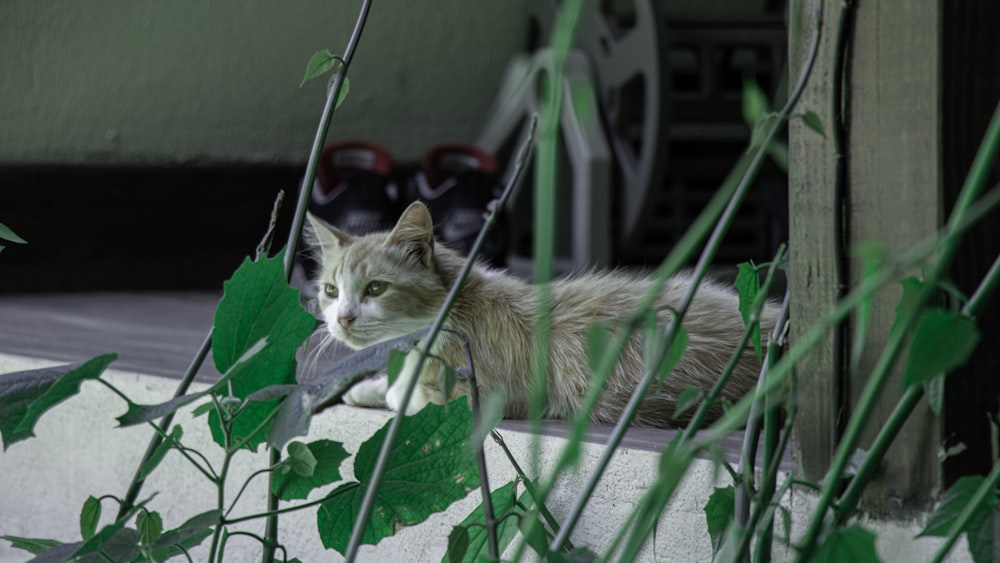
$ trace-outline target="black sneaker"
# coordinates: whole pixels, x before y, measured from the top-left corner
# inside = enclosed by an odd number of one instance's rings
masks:
[[[322,153],[312,194],[309,211],[326,222],[351,234],[360,235],[393,228],[400,213],[395,185],[392,181],[392,157],[385,148],[367,141],[345,141],[327,145]]]
[[[384,148],[369,141],[344,141],[329,144],[323,149],[309,207],[311,213],[328,223],[350,234],[359,235],[390,229],[394,226],[401,212],[396,185],[392,179],[393,162],[390,153]],[[299,254],[293,274],[293,285],[299,288],[308,297],[315,297],[316,290],[309,281],[314,276],[317,266],[308,251]]]
[[[497,178],[496,163],[492,156],[474,146],[459,144],[446,144],[433,147],[425,153],[420,171],[411,177],[407,187],[407,198],[409,202],[419,200],[425,203],[430,210],[435,226],[435,236],[451,248],[466,254],[470,251],[485,221],[485,215],[491,201],[500,197],[502,190]],[[501,211],[490,236],[486,239],[480,256],[485,262],[498,267],[506,266],[507,232],[505,214]]]

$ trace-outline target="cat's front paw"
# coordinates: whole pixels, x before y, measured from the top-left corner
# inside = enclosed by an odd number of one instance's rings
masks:
[[[404,412],[402,408],[405,391],[411,380],[417,376],[415,368],[419,357],[419,352],[411,351],[407,356],[399,375],[384,395],[389,408],[398,412]],[[422,385],[418,381],[406,407],[405,414],[410,415],[415,414],[431,401]]]
[[[347,390],[343,397],[343,402],[348,405],[353,406],[376,408],[386,408],[387,404],[387,394],[388,378],[384,374],[377,377],[365,379],[360,381]]]

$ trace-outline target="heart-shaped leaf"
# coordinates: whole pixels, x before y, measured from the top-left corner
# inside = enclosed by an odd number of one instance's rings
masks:
[[[442,511],[477,485],[477,468],[473,451],[467,444],[473,429],[473,421],[467,399],[461,398],[444,406],[430,404],[414,415],[405,417],[400,428],[401,439],[394,444],[378,493],[376,504],[362,539],[363,544],[375,544],[383,538],[392,535],[400,527],[419,523],[435,512]],[[348,483],[337,489],[320,506],[318,513],[318,527],[324,545],[343,554],[352,531],[362,499],[368,487],[390,421],[363,444],[355,457],[354,472],[360,483]]]

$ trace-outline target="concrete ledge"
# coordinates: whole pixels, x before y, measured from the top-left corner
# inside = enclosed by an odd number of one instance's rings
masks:
[[[114,418],[126,410],[121,400],[102,386],[88,382],[79,395],[49,411],[36,428],[37,438],[15,444],[0,456],[0,534],[76,541],[79,537],[79,511],[87,495],[123,495],[152,432],[148,427],[116,429]],[[573,536],[575,541],[601,554],[657,473],[658,453],[626,446],[616,455]],[[717,481],[720,487],[729,481],[724,471],[717,479],[710,461],[696,460],[678,494],[665,513],[643,559],[663,562],[711,561],[711,547],[702,510]],[[178,454],[172,452],[147,482],[142,497],[159,493],[150,506],[161,513],[166,527],[174,527],[191,516],[214,507],[216,490]],[[375,546],[365,546],[360,554],[363,561],[438,561],[444,554],[450,529],[481,501],[476,491],[444,512],[432,516],[423,524],[402,530]],[[340,440],[351,453],[391,417],[389,412],[345,407],[335,407],[313,419],[310,437]],[[879,530],[879,553],[885,561],[928,561],[940,542],[932,538],[912,539],[920,528],[917,522],[904,525],[864,522],[871,529]],[[323,548],[315,531],[314,508],[281,516],[281,539],[291,555],[305,561],[338,561],[338,553]],[[171,397],[177,381],[172,380],[109,369],[104,377],[139,402],[158,402]],[[548,506],[559,519],[567,512],[602,447],[595,444],[583,444],[580,469],[563,477]],[[182,411],[175,420],[184,427],[184,443],[205,453],[214,464],[222,460],[203,419],[194,420]],[[227,497],[232,498],[245,478],[266,463],[265,454],[235,456]],[[505,456],[492,441],[486,443],[491,484],[497,488],[516,476]],[[229,541],[226,552],[227,561],[254,561],[260,549],[252,540],[238,537]],[[504,438],[526,471],[529,466],[530,434],[503,429]],[[800,533],[813,500],[811,496],[798,494],[783,499],[793,512],[793,537]],[[241,500],[236,512],[258,512],[263,505],[266,481],[256,478]],[[60,363],[0,354],[0,374]],[[540,467],[544,475],[566,442],[560,437],[542,436]],[[0,541],[0,563],[27,561],[31,556]],[[969,560],[964,542],[953,550],[960,556],[952,561]],[[192,554],[195,560],[207,559],[207,542]],[[103,523],[110,520],[115,508],[105,502]],[[346,461],[340,472],[351,479],[351,461]],[[262,534],[263,522],[244,528]],[[328,487],[309,498],[318,498]]]

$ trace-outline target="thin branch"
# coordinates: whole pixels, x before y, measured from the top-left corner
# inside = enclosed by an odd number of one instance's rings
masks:
[[[500,556],[496,529],[497,523],[493,507],[484,448],[484,439],[478,439],[475,444],[476,455],[481,493],[487,534],[487,544],[489,556],[492,561],[498,561]],[[475,369],[469,341],[465,334],[454,329],[442,328],[446,331],[456,336],[462,344],[466,355],[467,369],[467,376],[469,383],[474,425],[478,433],[486,422],[482,419],[477,381],[475,375]]]

